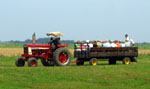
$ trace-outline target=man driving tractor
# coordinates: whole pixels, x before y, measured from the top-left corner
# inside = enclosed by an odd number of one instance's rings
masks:
[[[58,48],[58,44],[60,44],[60,37],[59,36],[65,37],[63,36],[65,35],[60,32],[50,32],[52,33],[47,33],[47,36],[53,36],[55,37],[51,37],[50,40],[49,44],[52,45],[56,46],[54,47],[57,48]]]

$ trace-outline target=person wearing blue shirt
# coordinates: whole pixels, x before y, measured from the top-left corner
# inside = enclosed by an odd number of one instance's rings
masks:
[[[131,47],[131,45],[130,41],[126,40],[125,45],[125,47]]]
[[[120,43],[121,47],[125,47],[126,46],[124,41],[120,41]]]
[[[109,41],[106,41],[103,45],[103,47],[111,47],[111,45]]]

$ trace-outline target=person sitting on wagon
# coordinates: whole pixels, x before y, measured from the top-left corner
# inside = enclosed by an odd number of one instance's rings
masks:
[[[121,47],[125,47],[125,42],[124,41],[120,41],[120,43]]]
[[[81,44],[81,50],[84,51],[86,50],[86,46],[84,41],[82,41]]]
[[[127,40],[126,39],[125,46],[126,47],[131,47],[131,43]]]
[[[105,41],[103,45],[103,47],[111,47],[111,45],[109,41]]]
[[[134,40],[129,37],[127,33],[125,36],[127,42],[130,42],[131,46],[134,46],[135,44]]]
[[[97,47],[97,42],[95,41],[93,41],[93,47]]]
[[[87,39],[85,44],[84,45],[86,46],[86,50],[87,49],[91,48],[89,46],[90,41],[88,40]]]
[[[77,41],[75,44],[75,50],[77,51],[81,51],[81,46],[80,41]]]
[[[111,40],[110,43],[111,43],[111,47],[116,47],[118,46],[114,43],[115,42]]]
[[[89,45],[89,40],[86,40],[84,43],[84,44],[87,50],[89,47],[88,43]]]
[[[98,47],[102,47],[102,42],[101,41],[97,41],[97,45]]]
[[[115,44],[118,46],[116,47],[121,47],[119,41],[115,41]]]
[[[93,48],[93,44],[91,40],[88,45],[90,47],[88,48]]]

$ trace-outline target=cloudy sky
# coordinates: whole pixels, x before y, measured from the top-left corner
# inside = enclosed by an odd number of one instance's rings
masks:
[[[35,31],[37,38],[46,37],[46,33],[49,32],[55,32],[59,31],[65,34],[65,37],[62,39],[69,40],[125,40],[124,36],[125,34],[129,34],[131,38],[135,40],[137,42],[150,42],[150,0],[0,0],[0,40],[2,41],[15,40],[24,40],[30,38]]]

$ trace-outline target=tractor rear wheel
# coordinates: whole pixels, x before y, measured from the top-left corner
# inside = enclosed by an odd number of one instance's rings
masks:
[[[54,60],[56,64],[56,65],[60,66],[64,66],[69,65],[72,59],[72,57],[70,51],[65,48],[60,48],[56,49],[56,51],[54,53]]]
[[[28,66],[31,67],[37,67],[38,63],[36,58],[32,57],[33,58],[29,58],[28,62]]]
[[[123,60],[123,64],[127,64],[126,65],[130,64],[131,60],[129,57],[125,57]]]
[[[96,58],[92,58],[89,62],[90,65],[96,66],[98,64],[98,60]]]
[[[55,62],[54,61],[46,60],[42,58],[41,57],[41,62],[43,65],[44,66],[54,66],[55,64]]]
[[[15,63],[17,67],[23,67],[25,64],[25,60],[23,58],[19,58],[15,60],[17,61]]]
[[[79,66],[84,65],[84,61],[81,59],[77,59],[76,65]]]

